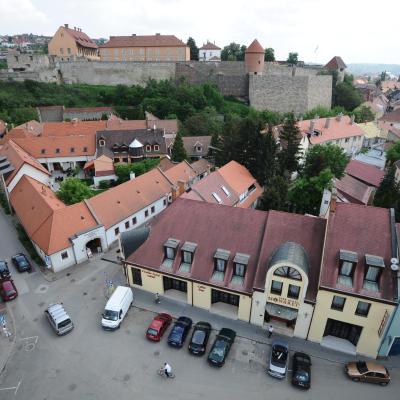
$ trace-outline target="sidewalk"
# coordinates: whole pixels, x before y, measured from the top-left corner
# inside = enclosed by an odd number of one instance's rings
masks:
[[[167,312],[176,318],[182,315],[192,318],[194,323],[200,321],[206,321],[212,324],[213,330],[217,331],[224,327],[230,328],[236,331],[238,337],[241,337],[252,341],[270,346],[273,339],[281,338],[288,342],[291,351],[300,351],[308,353],[311,357],[323,359],[331,362],[343,364],[354,360],[354,356],[343,353],[323,347],[319,344],[293,337],[274,335],[268,340],[266,330],[244,321],[234,320],[212,313],[206,310],[191,306],[185,303],[161,296],[161,300],[160,304],[155,304],[153,294],[134,287],[134,306],[143,309],[156,313],[163,312]],[[400,368],[400,356],[391,357],[383,361],[384,365],[389,369]],[[367,360],[367,358],[361,356],[357,356],[357,360]]]
[[[0,302],[0,316],[5,317],[7,330],[11,333],[12,336],[6,337],[2,330],[2,326],[0,326],[0,374],[1,374],[9,358],[15,343],[15,332],[14,323],[12,315],[8,311],[6,304],[4,302]]]

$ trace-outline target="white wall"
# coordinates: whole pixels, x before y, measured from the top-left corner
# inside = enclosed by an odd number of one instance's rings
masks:
[[[23,164],[23,165],[11,181],[8,186],[8,192],[11,193],[11,192],[23,176],[24,175],[26,175],[46,185],[49,185],[50,181],[50,176],[28,164]]]
[[[119,235],[115,235],[115,228],[119,227],[119,232],[121,233],[138,227],[148,221],[167,207],[168,203],[167,195],[156,201],[128,217],[116,224],[107,229],[106,233],[107,241],[109,246],[119,238]],[[137,221],[136,225],[132,225],[132,218],[136,217]],[[155,206],[155,213],[151,214],[151,206]],[[129,227],[127,230],[125,227],[125,222],[129,221]],[[145,219],[145,210],[148,210],[149,216]],[[166,200],[166,205],[162,204],[164,199]]]
[[[52,269],[54,272],[58,272],[71,266],[76,264],[74,253],[72,246],[68,248],[55,253],[49,256],[51,260]],[[61,254],[65,252],[69,253],[68,254],[68,258],[67,258],[63,260],[61,256]]]
[[[91,155],[84,156],[68,157],[57,157],[39,158],[36,160],[43,164],[47,164],[49,170],[51,173],[54,169],[52,165],[54,163],[58,163],[62,164],[63,168],[67,169],[71,167],[71,162],[74,166],[76,162],[83,162],[90,161],[95,159],[95,155]]]
[[[199,61],[209,61],[211,58],[217,56],[215,57],[221,58],[221,50],[205,50],[199,49]]]

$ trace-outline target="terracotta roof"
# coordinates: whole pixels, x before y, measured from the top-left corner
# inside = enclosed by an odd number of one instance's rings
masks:
[[[178,199],[151,222],[151,228],[149,237],[143,245],[134,253],[128,257],[127,261],[151,268],[155,270],[159,270],[164,257],[164,244],[169,237],[180,241],[180,247],[187,241],[197,244],[190,273],[185,273],[178,271],[181,260],[180,250],[173,264],[173,273],[177,276],[189,277],[202,282],[209,282],[216,286],[235,289],[241,292],[251,293],[257,266],[258,256],[267,216],[266,212],[227,207],[184,199]],[[236,287],[230,283],[233,271],[233,258],[237,252],[250,255],[243,286]],[[223,281],[211,281],[214,268],[214,256],[218,247],[231,252]]]
[[[91,169],[93,168],[95,172],[95,176],[98,176],[111,175],[115,173],[113,160],[105,155],[103,155],[98,158],[94,160],[90,161],[89,161],[85,164],[84,169]]]
[[[258,41],[259,40],[255,39],[254,40],[246,50],[245,52],[248,53],[264,53],[265,51],[264,49]]]
[[[166,133],[176,133],[178,130],[178,120],[174,119],[168,120],[163,120],[157,119],[159,120],[148,120],[146,121],[147,129],[156,129],[165,130]]]
[[[76,233],[96,227],[97,224],[84,202],[78,203],[71,206],[67,206],[59,200],[54,192],[48,187],[28,176],[24,175],[10,194],[10,201],[20,221],[30,238],[48,255],[50,255],[71,246],[70,238]],[[28,197],[29,202],[25,201]]]
[[[330,122],[329,128],[325,128],[325,125],[327,118],[320,118],[315,120],[314,132],[318,131],[318,135],[311,135],[309,138],[311,144],[320,144],[325,142],[349,137],[358,136],[364,136],[364,131],[355,123],[351,124],[350,122],[351,120],[349,116],[342,116],[339,122],[336,117],[331,117]],[[310,120],[304,120],[297,123],[302,135],[308,135],[310,132]]]
[[[384,93],[389,90],[393,90],[400,89],[400,82],[396,81],[388,80],[381,82],[381,86],[382,90]]]
[[[169,157],[163,157],[160,162],[158,166],[159,169],[164,172],[173,167],[174,167],[175,164],[171,161]]]
[[[45,168],[34,158],[25,151],[12,140],[10,140],[5,144],[0,147],[0,155],[6,157],[11,164],[15,169],[5,178],[6,184],[9,184],[21,168],[25,163],[38,170],[45,174],[50,175],[46,168]]]
[[[390,266],[391,254],[391,237],[390,214],[388,209],[352,204],[337,203],[335,213],[330,213],[329,217],[323,263],[323,267],[321,273],[320,286],[358,295],[393,301],[395,292]],[[385,264],[379,282],[379,292],[363,289],[363,283],[366,270],[365,255],[367,254],[382,257]],[[352,287],[342,285],[337,282],[339,270],[339,250],[345,250],[358,253],[358,262],[355,268]]]
[[[199,156],[203,157],[207,156],[212,137],[210,136],[184,136],[183,138],[182,136],[184,146],[187,154],[194,157],[196,156],[201,157]],[[197,152],[196,149],[197,146],[199,146],[202,148],[201,152]]]
[[[297,243],[303,247],[307,254],[310,268],[309,275],[309,284],[306,295],[306,299],[310,301],[315,301],[318,289],[318,284],[323,251],[326,220],[322,218],[275,211],[270,211],[268,217],[257,269],[257,273],[254,284],[254,288],[264,289],[266,275],[269,263],[273,254],[279,246],[286,242],[293,242]]]
[[[198,175],[208,172],[210,172],[210,171],[213,166],[207,159],[203,158],[202,158],[198,160],[192,163],[191,162],[191,167],[195,170]]]
[[[100,222],[105,225],[107,229],[142,209],[171,192],[171,184],[158,169],[154,169],[134,179],[117,186],[95,196],[87,200]]]
[[[99,130],[105,129],[107,121],[81,121],[77,121],[65,122],[51,122],[43,123],[43,132],[42,136],[58,136],[81,135],[88,135],[95,136],[96,132]]]
[[[324,69],[334,70],[339,69],[343,69],[348,67],[346,65],[340,56],[334,56],[324,67]]]
[[[346,168],[345,172],[349,175],[368,185],[378,188],[384,176],[384,171],[372,165],[356,160],[350,160]]]
[[[176,186],[180,181],[185,183],[190,184],[197,175],[196,171],[195,171],[187,161],[183,161],[170,168],[163,172],[166,177]]]
[[[106,126],[102,129],[111,130],[134,130],[143,129],[141,130],[147,129],[147,124],[145,120],[123,120],[119,118],[114,118],[107,121],[106,122]]]
[[[148,35],[140,36],[136,35],[126,36],[110,36],[110,40],[106,43],[100,46],[100,48],[127,47],[186,47],[188,46],[174,35],[163,35],[157,34],[155,35]]]
[[[208,41],[207,42],[206,44],[202,44],[204,45],[198,49],[200,50],[221,50],[221,48],[220,48],[213,43],[212,43]]]
[[[15,127],[15,129],[21,129],[25,131],[28,134],[32,136],[36,136],[42,134],[43,130],[43,124],[40,123],[35,120],[32,120],[25,123]]]
[[[339,180],[335,180],[335,185],[338,191],[351,203],[368,205],[369,200],[373,191],[373,187],[369,186],[354,178],[349,175],[345,174],[343,178]]]
[[[386,136],[390,133],[394,134],[395,135],[400,138],[400,128],[397,128],[393,126],[393,123],[386,122],[382,121],[378,121],[378,127],[386,132]]]
[[[94,41],[86,34],[84,32],[75,30],[70,28],[63,27],[64,30],[71,35],[78,44],[84,47],[93,48],[93,49],[97,49],[98,47]]]
[[[15,142],[36,159],[41,158],[68,157],[93,156],[96,150],[94,137],[86,135],[71,135],[69,136],[54,136],[46,137],[44,136],[32,138],[18,138],[14,139]]]
[[[399,123],[400,121],[400,107],[399,109],[386,113],[379,119],[383,121],[390,122]]]

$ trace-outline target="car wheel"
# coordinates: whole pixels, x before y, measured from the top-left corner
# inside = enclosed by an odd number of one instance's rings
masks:
[[[380,382],[380,385],[383,386],[387,386],[388,384],[388,382]]]
[[[355,382],[359,382],[361,380],[358,378],[353,378],[351,379]]]

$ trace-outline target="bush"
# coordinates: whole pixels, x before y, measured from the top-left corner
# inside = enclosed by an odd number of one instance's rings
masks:
[[[44,264],[43,260],[41,259],[29,238],[26,232],[21,224],[17,223],[16,226],[18,237],[20,241],[29,254],[32,259],[40,266],[43,266]]]
[[[140,162],[129,164],[122,164],[116,165],[115,169],[115,173],[118,178],[118,182],[121,183],[128,181],[130,178],[130,173],[133,172],[135,173],[135,176],[139,176],[149,171],[158,166],[160,159],[156,158],[152,159],[150,158],[144,160]]]
[[[114,181],[110,180],[102,180],[104,181],[100,181],[99,186],[100,189],[109,189],[111,185],[111,183]]]

